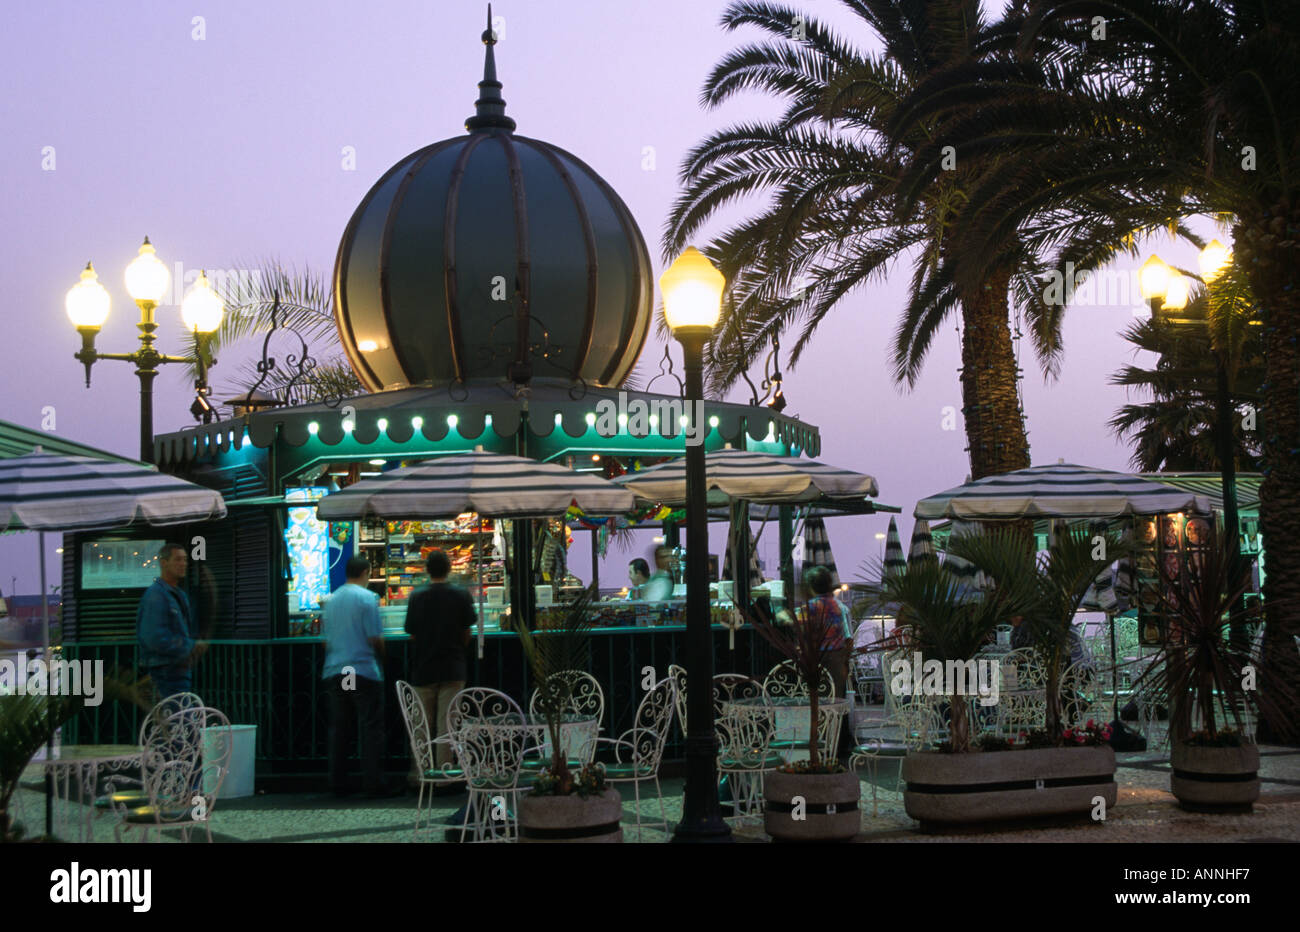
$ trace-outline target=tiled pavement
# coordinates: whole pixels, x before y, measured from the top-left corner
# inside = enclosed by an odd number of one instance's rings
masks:
[[[1119,801],[1104,823],[1017,829],[962,836],[922,835],[903,809],[900,795],[895,791],[896,769],[884,761],[877,777],[878,812],[873,815],[870,783],[865,778],[861,842],[1023,841],[1114,842],[1186,841],[1201,842],[1300,841],[1300,749],[1262,746],[1261,755],[1262,796],[1251,815],[1206,815],[1181,812],[1170,793],[1168,751],[1118,755]],[[413,795],[387,800],[336,799],[319,794],[262,794],[248,799],[220,801],[213,814],[213,835],[220,841],[329,842],[410,842],[416,801]],[[18,794],[19,819],[38,826],[44,807],[37,780],[24,783]],[[670,824],[681,815],[682,779],[664,779],[665,808]],[[442,821],[465,801],[462,795],[437,798],[435,817]],[[111,818],[105,815],[94,818],[95,841],[113,841]],[[758,824],[736,826],[738,839],[757,841],[768,839]],[[625,790],[624,829],[628,842],[637,839],[629,824],[634,820],[630,789]],[[662,831],[646,829],[645,842],[660,842],[666,837]],[[656,812],[654,799],[642,801],[643,813]]]

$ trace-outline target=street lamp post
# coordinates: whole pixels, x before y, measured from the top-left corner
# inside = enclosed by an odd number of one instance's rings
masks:
[[[1241,552],[1235,467],[1234,422],[1235,413],[1229,388],[1227,356],[1224,350],[1216,348],[1213,352],[1216,364],[1216,445],[1221,475],[1221,492],[1223,503],[1224,535],[1227,541],[1230,564],[1238,575],[1246,571]],[[1209,325],[1208,315],[1193,315],[1185,312],[1189,300],[1187,279],[1153,254],[1140,269],[1140,283],[1143,297],[1150,303],[1153,316],[1175,325]],[[1220,277],[1231,260],[1229,251],[1216,239],[1209,242],[1198,257],[1201,277],[1208,287]],[[1243,598],[1233,602],[1230,612],[1230,639],[1235,648],[1243,648],[1248,640]]]
[[[101,359],[122,361],[135,365],[140,385],[140,461],[153,462],[153,418],[152,385],[161,364],[190,362],[187,358],[160,353],[154,346],[156,325],[154,311],[170,284],[170,275],[146,236],[137,256],[127,267],[125,277],[128,292],[140,310],[141,318],[138,323],[140,348],[131,353],[103,353],[96,350],[95,340],[109,314],[112,300],[89,262],[79,281],[66,295],[65,306],[69,318],[82,338],[82,348],[74,356],[84,365],[86,386],[90,386],[91,366]],[[210,339],[220,324],[224,311],[221,300],[209,284],[205,272],[201,274],[182,304],[182,319],[196,336],[199,375],[195,386],[197,398],[191,409],[197,418],[209,423],[214,410],[207,399],[210,394],[205,371],[216,362],[209,358]]]
[[[674,833],[675,842],[714,842],[731,840],[731,831],[721,816],[718,794],[717,753],[712,692],[713,666],[711,618],[709,608],[707,563],[708,549],[705,456],[703,444],[686,446],[686,519],[687,529],[686,594],[688,690],[686,751],[687,773],[683,805],[683,816]],[[690,418],[701,414],[703,394],[703,352],[718,320],[725,279],[706,257],[691,246],[660,276],[666,322],[684,350],[685,398]]]

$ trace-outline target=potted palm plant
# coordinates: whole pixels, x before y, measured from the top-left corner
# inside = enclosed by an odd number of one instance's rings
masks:
[[[585,668],[591,629],[597,620],[590,607],[595,594],[593,586],[559,613],[553,613],[545,630],[531,631],[524,625],[518,625],[518,636],[538,692],[535,705],[545,719],[549,743],[549,762],[534,776],[532,789],[519,800],[520,842],[621,842],[621,797],[616,789],[606,784],[603,764],[589,763],[568,759],[562,733],[565,717],[573,710],[574,682],[560,673]]]
[[[1300,679],[1295,653],[1267,657],[1248,646],[1231,642],[1230,612],[1249,584],[1246,574],[1234,571],[1232,557],[1222,546],[1189,555],[1182,573],[1174,577],[1164,569],[1158,604],[1169,625],[1157,658],[1137,684],[1148,683],[1155,694],[1166,696],[1170,710],[1171,790],[1184,810],[1214,812],[1249,811],[1259,795],[1259,752],[1248,724],[1264,719],[1283,736],[1293,736],[1296,723],[1289,721],[1283,710],[1295,707],[1295,685]]]
[[[10,812],[10,807],[22,773],[38,750],[49,742],[57,730],[74,716],[79,707],[77,697],[48,697],[40,695],[0,695],[0,842],[19,841],[25,832],[23,826],[18,825]]]
[[[808,760],[788,763],[767,774],[764,780],[765,831],[777,841],[848,841],[860,831],[859,778],[826,753],[821,744],[821,712],[819,689],[827,662],[825,645],[833,640],[842,622],[824,600],[815,600],[804,606],[792,625],[780,626],[759,617],[750,618],[756,631],[784,657],[793,664],[809,703]]]
[[[1085,535],[1061,536],[1044,557],[1035,556],[1018,529],[1006,528],[952,540],[948,551],[974,565],[991,583],[977,593],[945,563],[922,561],[884,580],[875,590],[875,602],[894,604],[912,656],[901,661],[919,667],[928,661],[941,664],[945,673],[926,692],[940,691],[936,701],[947,704],[948,739],[936,751],[912,751],[903,762],[905,810],[927,831],[954,824],[989,822],[1020,818],[1090,814],[1100,796],[1109,807],[1115,803],[1114,758],[1104,728],[1062,730],[1058,696],[1073,614],[1098,572],[1124,550],[1118,539],[1106,539],[1105,555],[1097,558],[1095,540]],[[1003,702],[999,667],[981,677],[976,656],[998,626],[1016,616],[1024,618],[1043,657],[1046,671],[1046,727],[1021,742],[972,734],[970,709],[972,684],[994,679],[988,694],[975,701]],[[1015,751],[1007,754],[979,753],[999,750]]]

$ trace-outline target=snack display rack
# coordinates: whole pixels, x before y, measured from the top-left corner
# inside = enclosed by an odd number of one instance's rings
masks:
[[[415,588],[428,581],[425,565],[429,551],[440,549],[447,553],[452,563],[452,576],[477,597],[480,583],[485,587],[505,586],[504,564],[494,545],[495,523],[472,514],[463,514],[452,520],[360,521],[357,548],[371,562],[371,588],[380,594],[383,605],[402,605]]]

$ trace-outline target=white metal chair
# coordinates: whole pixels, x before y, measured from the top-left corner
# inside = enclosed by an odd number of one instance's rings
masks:
[[[139,747],[143,750],[150,747],[159,740],[161,732],[166,730],[166,723],[171,716],[183,710],[203,707],[203,700],[196,693],[182,692],[167,697],[155,704],[142,721],[138,738]],[[123,807],[136,807],[148,804],[148,797],[140,778],[118,773],[111,776],[104,784],[106,792],[95,799],[94,805],[96,809],[109,810],[116,804]]]
[[[633,726],[616,739],[598,738],[598,744],[611,746],[615,751],[616,763],[606,765],[606,779],[610,784],[632,783],[638,840],[642,839],[641,783],[653,781],[659,802],[660,818],[653,824],[661,824],[666,833],[669,829],[659,778],[659,769],[676,705],[676,687],[672,676],[664,676],[643,698],[638,706]]]
[[[551,675],[568,683],[571,690],[565,713],[595,718],[599,728],[604,719],[605,699],[603,690],[594,676],[584,671],[566,670]],[[565,748],[572,766],[581,766],[591,762],[595,752],[595,744],[587,740],[576,748],[572,747]],[[550,756],[550,738],[548,734],[542,742],[541,757],[529,757],[524,760],[524,769],[537,769],[546,764]],[[530,698],[529,707],[530,714],[541,715],[542,711],[539,705],[540,688],[534,690]]]
[[[438,746],[453,746],[449,735],[433,738],[423,701],[410,683],[400,680],[396,682],[396,690],[412,753],[420,774],[416,819],[413,831],[413,841],[432,832],[432,805],[435,787],[461,782],[465,777],[462,768],[450,764],[439,768],[436,762],[436,750]]]
[[[673,680],[676,690],[675,701],[678,725],[683,738],[687,737],[687,673],[686,669],[676,664],[670,664],[668,668],[668,676]]]
[[[763,808],[765,773],[774,769],[782,763],[782,756],[769,748],[775,730],[772,707],[765,702],[761,705],[733,705],[733,701],[739,699],[766,699],[760,682],[742,674],[718,674],[713,681],[715,732],[718,743],[718,773],[728,777],[733,799],[735,818],[744,819],[761,813]]]
[[[141,841],[148,840],[151,832],[178,829],[186,843],[192,830],[201,825],[211,843],[211,817],[228,768],[233,745],[228,718],[218,710],[199,706],[185,709],[168,717],[142,752],[141,778],[148,804],[114,803],[112,807],[120,820],[114,831],[118,841],[133,828],[140,828]],[[224,728],[224,737],[211,743],[205,754],[204,731],[215,731],[220,735]]]
[[[893,718],[885,722],[876,735],[868,737],[854,748],[849,761],[850,769],[856,772],[863,766],[869,768],[873,802],[873,817],[878,817],[877,777],[879,760],[883,757],[902,758],[910,751],[921,750],[932,747],[946,736],[947,729],[935,703],[929,697],[917,695],[914,701],[902,703],[895,707]],[[902,791],[901,767],[895,783],[895,792]],[[897,731],[897,737],[880,733],[886,730]]]
[[[522,710],[510,696],[496,690],[478,687],[461,690],[453,697],[447,713],[447,732],[465,776],[469,797],[462,834],[473,832],[473,841],[512,841],[517,837],[516,817],[518,792],[533,780],[522,772],[523,757],[530,747],[533,731],[525,727]]]
[[[787,660],[778,664],[769,671],[762,684],[764,694],[770,698],[807,698],[808,690],[793,661]],[[808,737],[804,736],[806,725],[802,716],[778,728],[778,734],[770,743],[770,749],[781,754],[808,750],[810,745]],[[825,748],[831,748],[838,735],[839,716],[820,715],[819,720],[819,744]],[[833,679],[829,670],[821,667],[818,694],[819,698],[833,698],[835,694]]]

